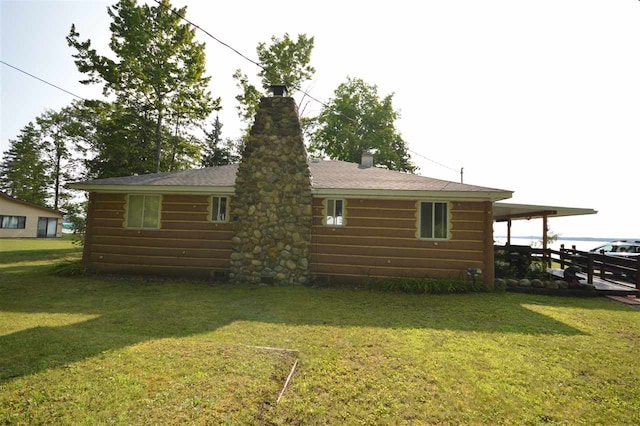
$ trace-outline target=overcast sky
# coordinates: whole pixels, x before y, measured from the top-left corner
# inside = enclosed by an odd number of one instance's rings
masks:
[[[462,167],[465,183],[515,191],[511,202],[597,209],[598,215],[551,219],[550,228],[565,237],[615,237],[640,238],[638,182],[640,95],[640,2],[633,0],[526,0],[322,1],[247,1],[173,0],[175,7],[188,4],[187,17],[217,38],[254,60],[256,44],[269,41],[272,36],[305,34],[316,37],[312,63],[317,72],[307,91],[319,100],[328,101],[339,84],[349,76],[377,85],[381,97],[394,92],[394,107],[402,113],[397,125],[423,175],[459,182]],[[84,98],[101,96],[101,88],[82,86],[65,39],[73,22],[82,40],[90,37],[99,53],[107,55],[110,21],[105,9],[115,1],[91,1],[1,0],[1,59]],[[0,151],[5,151],[23,126],[47,109],[55,109],[71,103],[73,97],[0,63]],[[241,126],[236,115],[236,87],[231,75],[238,67],[254,78],[258,68],[200,31],[196,36],[207,45],[207,73],[212,76],[211,93],[222,98],[223,137],[238,136]],[[530,235],[542,232],[540,221],[514,222],[513,235]],[[322,107],[312,102],[306,112],[315,113]],[[496,225],[496,234],[505,233],[503,225]]]

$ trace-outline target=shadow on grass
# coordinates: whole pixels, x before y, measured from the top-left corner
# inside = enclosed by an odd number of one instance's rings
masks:
[[[434,296],[422,296],[361,291],[294,287],[211,286],[204,283],[126,279],[112,280],[93,277],[71,279],[50,276],[45,273],[51,267],[37,266],[7,274],[8,268],[0,269],[0,331],[2,326],[2,312],[35,316],[42,315],[41,324],[46,324],[47,315],[93,315],[92,319],[60,326],[38,326],[0,335],[0,381],[71,363],[111,350],[158,338],[181,337],[210,332],[236,321],[282,324],[287,326],[372,327],[391,329],[424,329],[495,333],[516,333],[534,335],[580,335],[585,333],[564,323],[525,308],[526,297],[501,294],[477,294]]]
[[[10,264],[20,262],[51,260],[59,259],[72,254],[80,254],[83,248],[77,247],[64,249],[47,249],[27,250],[4,252],[0,252],[0,264]]]

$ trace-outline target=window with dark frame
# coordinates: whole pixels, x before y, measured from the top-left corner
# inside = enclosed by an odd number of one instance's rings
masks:
[[[57,236],[58,218],[48,217],[38,217],[37,234],[37,238],[54,238]]]
[[[212,196],[212,200],[211,219],[212,222],[227,222],[228,214],[228,205],[229,205],[227,196]]]
[[[26,225],[26,216],[0,215],[0,229],[25,229]]]
[[[419,237],[425,239],[447,239],[449,230],[448,219],[448,203],[444,202],[420,202],[420,209]]]

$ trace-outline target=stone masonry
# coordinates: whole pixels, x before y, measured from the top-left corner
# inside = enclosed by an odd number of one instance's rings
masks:
[[[310,280],[310,265],[312,209],[311,179],[296,105],[292,97],[275,96],[262,98],[236,175],[235,192],[231,216],[234,222],[230,274],[230,280],[237,283],[304,284]]]

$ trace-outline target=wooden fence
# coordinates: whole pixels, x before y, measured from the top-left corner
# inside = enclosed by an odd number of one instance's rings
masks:
[[[501,251],[507,254],[507,259],[511,259],[515,267],[522,267],[523,259],[536,260],[550,267],[557,264],[562,269],[572,266],[576,266],[587,275],[588,284],[593,284],[593,276],[598,276],[602,279],[613,278],[619,281],[625,281],[634,285],[636,289],[640,290],[640,256],[630,257],[619,257],[592,252],[579,251],[574,248],[566,249],[562,246],[559,250],[546,249],[515,245],[506,245],[504,246],[495,246],[496,252]]]

